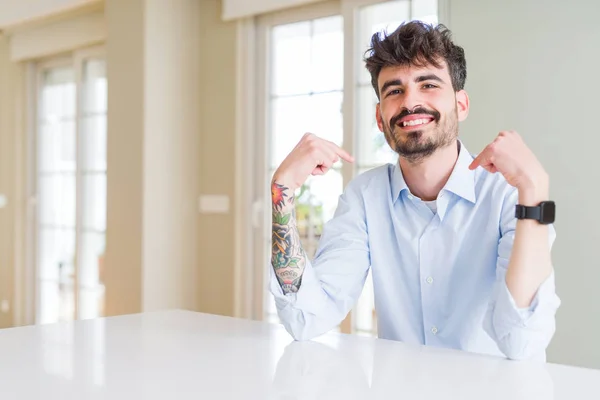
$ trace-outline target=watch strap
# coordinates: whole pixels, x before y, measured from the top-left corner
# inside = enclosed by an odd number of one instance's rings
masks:
[[[517,205],[515,211],[515,217],[518,219],[528,219],[541,220],[541,206],[529,206]]]

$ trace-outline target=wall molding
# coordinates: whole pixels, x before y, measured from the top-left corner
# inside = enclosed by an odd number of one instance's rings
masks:
[[[107,40],[107,26],[103,10],[95,12],[68,18],[37,26],[33,26],[28,29],[20,29],[9,33],[10,39],[10,55],[11,61],[16,62],[38,59],[101,43]]]

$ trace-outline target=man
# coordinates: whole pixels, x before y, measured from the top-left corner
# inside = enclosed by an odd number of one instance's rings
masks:
[[[272,183],[273,219],[273,247],[270,291],[274,294],[279,316],[287,330],[298,340],[310,339],[331,329],[342,321],[358,299],[370,267],[372,271],[379,337],[410,343],[452,348],[519,359],[545,359],[545,351],[555,331],[555,314],[561,300],[556,296],[550,252],[554,237],[554,203],[549,200],[549,178],[542,165],[515,131],[502,131],[476,158],[472,157],[458,137],[458,123],[468,117],[469,97],[465,91],[466,65],[463,49],[452,42],[450,32],[442,25],[434,27],[416,21],[402,25],[390,35],[374,35],[366,63],[379,102],[376,107],[377,122],[389,145],[400,156],[397,164],[383,166],[360,175],[349,184],[340,198],[334,218],[326,224],[316,256],[311,264],[301,246],[295,219],[293,194],[309,175],[324,175],[340,158],[350,163],[354,159],[341,148],[312,134],[306,134],[275,172]]]

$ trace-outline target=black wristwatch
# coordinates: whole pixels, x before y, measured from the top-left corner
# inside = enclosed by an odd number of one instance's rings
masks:
[[[527,206],[516,204],[515,217],[518,219],[532,219],[537,221],[542,224],[552,224],[555,220],[555,203],[552,201],[545,201],[536,206]]]

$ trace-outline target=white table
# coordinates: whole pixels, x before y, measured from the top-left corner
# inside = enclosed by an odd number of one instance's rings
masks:
[[[600,371],[549,364],[510,361],[448,350],[409,346],[398,342],[331,333],[309,342],[294,342],[281,326],[252,321],[181,311],[169,311],[57,324],[0,330],[0,400],[23,399],[261,399],[426,399],[492,400],[536,399],[551,400],[600,399]]]

